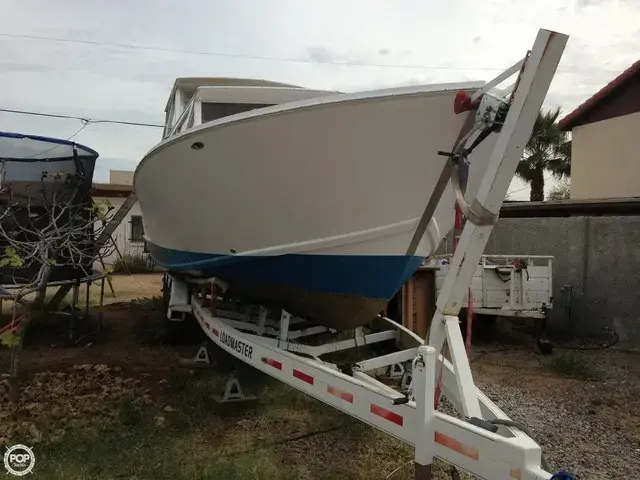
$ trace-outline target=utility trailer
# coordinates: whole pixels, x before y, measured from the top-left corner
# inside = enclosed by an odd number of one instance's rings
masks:
[[[168,317],[175,321],[184,320],[184,313],[192,313],[210,341],[227,353],[267,374],[410,444],[415,447],[415,479],[431,480],[431,465],[435,456],[480,478],[500,480],[567,480],[574,477],[565,472],[551,474],[543,459],[540,446],[526,432],[526,427],[515,423],[475,386],[461,333],[458,315],[476,271],[504,198],[568,40],[567,35],[540,29],[535,42],[526,56],[470,97],[459,94],[453,107],[456,113],[476,109],[475,121],[465,125],[451,152],[427,152],[445,155],[448,159],[423,215],[427,225],[448,182],[452,182],[458,206],[467,220],[439,291],[435,311],[426,340],[386,317],[378,316],[367,329],[359,327],[349,337],[325,327],[311,324],[282,310],[271,311],[262,306],[246,305],[224,298],[225,283],[219,279],[196,280],[172,275],[165,288],[170,293]],[[476,197],[469,199],[464,196],[468,151],[489,132],[496,132],[499,136]],[[364,349],[368,356],[360,360],[341,361],[331,358],[338,353],[391,343],[396,350],[375,355],[370,347]],[[460,414],[455,417],[437,410],[442,393]],[[381,382],[375,373],[384,368],[399,381],[394,387]],[[499,91],[494,88],[517,73],[517,80],[509,88]],[[324,336],[324,342],[318,343],[318,336]]]
[[[552,283],[553,256],[527,256],[505,255],[483,255],[474,273],[470,286],[473,310],[476,314],[527,318],[545,320],[552,305],[553,296]],[[436,296],[441,290],[450,269],[452,255],[438,255],[430,258],[425,265],[436,267],[435,278]],[[468,305],[468,292],[463,300],[463,305]]]

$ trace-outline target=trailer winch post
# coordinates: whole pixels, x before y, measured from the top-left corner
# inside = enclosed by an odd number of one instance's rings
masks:
[[[450,269],[436,302],[436,311],[433,317],[429,334],[428,343],[440,354],[446,340],[449,347],[457,386],[450,388],[456,391],[459,402],[462,406],[464,415],[473,418],[482,418],[480,406],[460,329],[458,316],[465,295],[484,250],[515,172],[555,73],[568,39],[567,35],[541,29],[528,57],[524,61],[506,118],[500,128],[495,147],[475,198],[467,200],[461,192],[459,182],[453,181],[459,203],[467,219],[451,262]],[[483,109],[482,98],[478,109],[479,113],[495,114],[495,110]],[[458,149],[464,149],[464,145],[456,145]],[[458,173],[453,172],[452,181]]]

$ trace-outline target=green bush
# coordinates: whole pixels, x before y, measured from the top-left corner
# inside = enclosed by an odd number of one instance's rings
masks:
[[[582,358],[575,354],[569,353],[560,353],[554,355],[546,361],[547,368],[559,375],[585,380],[601,380],[602,374],[593,364],[589,359]]]
[[[144,273],[152,273],[157,271],[157,266],[149,256],[141,254],[126,254],[114,261],[112,272],[117,273],[137,274]]]

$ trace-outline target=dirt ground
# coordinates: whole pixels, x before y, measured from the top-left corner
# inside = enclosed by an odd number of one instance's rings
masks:
[[[52,479],[268,479],[412,479],[412,448],[249,368],[240,371],[244,384],[259,400],[241,410],[221,408],[211,397],[221,392],[227,372],[180,367],[180,358],[193,358],[201,338],[197,330],[180,345],[166,346],[157,335],[163,314],[160,307],[161,275],[114,276],[115,299],[106,294],[102,324],[92,321],[78,326],[80,339],[70,345],[64,317],[46,325],[33,325],[23,360],[23,391],[18,418],[12,417],[8,403],[6,379],[0,383],[0,444],[33,444],[37,462],[33,478]],[[612,349],[578,350],[557,349],[553,357],[542,357],[529,345],[491,341],[475,343],[472,364],[477,384],[512,417],[527,424],[539,442],[553,470],[570,469],[579,479],[640,478],[640,354]],[[1,371],[7,372],[8,351],[0,351]],[[451,478],[447,466],[438,465],[439,478]]]

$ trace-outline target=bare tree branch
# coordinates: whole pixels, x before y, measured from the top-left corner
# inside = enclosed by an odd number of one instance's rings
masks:
[[[39,184],[6,183],[3,174],[0,179],[0,270],[2,277],[0,284],[0,299],[13,301],[11,322],[0,328],[0,342],[12,347],[10,377],[17,385],[19,359],[26,330],[37,309],[43,304],[47,286],[56,269],[72,269],[78,280],[92,276],[94,262],[111,253],[113,247],[107,247],[97,251],[95,240],[107,226],[113,206],[94,203],[90,196],[90,186],[81,174],[71,174],[42,172]],[[31,299],[27,296],[37,292],[36,298]],[[12,391],[19,391],[16,386]]]

